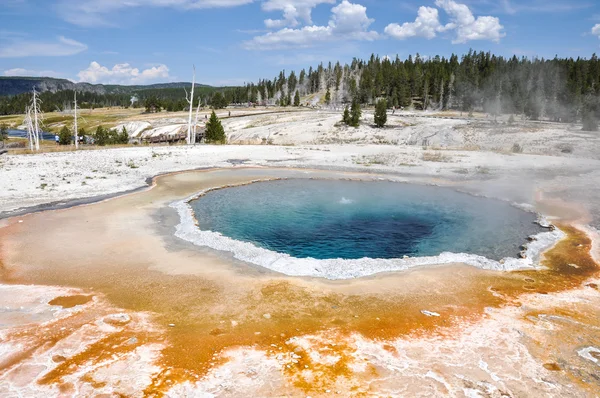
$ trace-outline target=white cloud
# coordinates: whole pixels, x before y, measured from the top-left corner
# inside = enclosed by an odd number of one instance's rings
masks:
[[[79,82],[114,84],[144,84],[154,82],[169,80],[169,68],[165,65],[158,65],[141,71],[127,63],[114,65],[111,70],[94,61],[90,63],[88,68],[78,73]]]
[[[360,40],[376,40],[379,36],[376,31],[368,31],[369,26],[373,23],[373,19],[368,18],[366,11],[366,7],[343,0],[340,4],[332,8],[332,15],[327,26],[323,26],[311,25],[296,29],[286,28],[259,36],[254,37],[252,40],[244,42],[243,46],[247,49],[260,50],[273,50],[277,49],[310,47],[323,42],[345,39]]]
[[[267,28],[273,29],[277,29],[285,27],[294,27],[300,24],[299,19],[303,20],[307,24],[312,24],[312,9],[321,3],[334,4],[337,0],[267,0],[262,3],[262,9],[268,12],[275,11],[279,11],[283,12],[283,18],[275,20],[271,19],[268,19],[264,21]]]
[[[329,27],[331,27],[333,34],[339,36],[346,35],[355,39],[362,40],[375,40],[379,35],[373,31],[368,31],[369,26],[375,21],[367,17],[367,8],[358,4],[353,4],[346,0],[344,1],[332,9],[332,17],[329,22]]]
[[[435,8],[423,6],[419,8],[417,17],[414,22],[407,22],[400,25],[396,23],[388,25],[385,29],[385,33],[393,38],[401,40],[413,37],[423,37],[429,39],[435,38],[441,26],[439,19],[438,10]]]
[[[483,16],[475,18],[473,14],[466,5],[457,3],[453,0],[436,0],[435,4],[446,12],[450,16],[451,22],[450,26],[456,30],[456,36],[452,43],[464,43],[474,40],[489,40],[497,42],[506,35],[502,32],[503,28],[498,17],[487,16]]]
[[[432,7],[420,7],[418,13],[417,17],[414,22],[407,22],[401,25],[395,23],[388,25],[385,29],[385,33],[391,37],[402,40],[413,37],[423,37],[429,39],[435,38],[439,32],[454,31],[455,35],[452,43],[464,43],[474,40],[489,40],[497,42],[504,36],[503,27],[497,17],[487,16],[480,16],[476,18],[467,5],[458,3],[453,0],[436,0],[435,5],[443,10],[449,16],[450,22],[445,25],[441,24],[439,18],[439,10]]]
[[[48,70],[39,71],[31,70],[23,68],[12,68],[14,69],[9,69],[2,72],[4,76],[18,76],[41,77],[62,77],[62,74],[54,71]]]
[[[14,58],[38,56],[64,56],[73,55],[81,52],[87,50],[87,45],[71,39],[61,36],[55,41],[37,41],[22,39],[16,39],[0,46],[0,58]]]
[[[598,36],[599,40],[600,38],[600,24],[597,24],[592,28],[591,33],[594,35]]]
[[[165,7],[183,9],[197,9],[234,7],[251,3],[255,0],[125,0],[81,0],[77,1],[69,0],[60,0],[57,5],[57,9],[60,15],[67,21],[73,24],[81,26],[104,26],[112,24],[106,18],[107,14],[127,8],[148,7]]]

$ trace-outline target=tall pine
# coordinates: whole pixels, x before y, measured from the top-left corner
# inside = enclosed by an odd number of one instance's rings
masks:
[[[295,94],[294,101],[294,106],[296,106],[296,107],[300,106],[300,95],[298,90],[297,89]]]
[[[206,125],[205,140],[207,143],[218,144],[226,144],[227,139],[221,122],[217,116],[214,110],[213,110],[209,119]]]
[[[351,124],[351,120],[350,113],[348,106],[345,106],[344,112],[343,113],[343,117],[342,121],[347,125],[349,125]]]
[[[353,100],[350,112],[350,121],[349,125],[354,127],[358,127],[360,123],[361,116],[362,114],[359,99],[355,97]]]
[[[387,122],[387,102],[385,99],[381,99],[383,100],[378,101],[376,107],[374,117],[375,125],[379,128],[380,128],[384,127]]]

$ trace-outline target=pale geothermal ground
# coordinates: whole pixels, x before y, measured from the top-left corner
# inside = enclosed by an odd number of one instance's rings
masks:
[[[503,118],[496,125],[482,115],[470,120],[457,114],[405,113],[389,116],[389,128],[375,129],[368,111],[359,129],[341,126],[339,111],[300,110],[282,113],[264,110],[245,116],[235,109],[231,118],[220,111],[231,146],[150,146],[0,156],[0,351],[0,396],[138,396],[151,395],[212,397],[267,396],[316,396],[598,397],[600,389],[600,313],[598,229],[600,225],[600,134],[582,132],[579,126],[519,121],[510,127]],[[175,236],[180,219],[172,204],[207,189],[281,177],[378,179],[448,186],[470,193],[501,199],[540,213],[559,227],[565,238],[533,261],[534,268],[504,273],[448,261],[399,272],[363,272],[364,278],[331,280],[315,277],[295,277],[237,260],[230,254],[196,246]],[[182,115],[129,115],[111,120],[113,127],[125,124],[132,135],[179,131],[186,118]],[[188,169],[197,171],[160,176],[149,188],[150,177]]]

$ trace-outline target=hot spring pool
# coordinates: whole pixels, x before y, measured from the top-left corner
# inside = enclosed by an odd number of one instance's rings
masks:
[[[405,256],[414,257],[436,256],[444,252],[473,254],[496,260],[508,257],[516,257],[528,236],[540,233],[543,229],[535,223],[536,215],[521,210],[501,201],[475,197],[446,188],[389,182],[293,179],[258,183],[212,191],[190,203],[201,231],[214,231],[237,241],[246,242],[269,251],[287,254],[296,259],[399,259]]]

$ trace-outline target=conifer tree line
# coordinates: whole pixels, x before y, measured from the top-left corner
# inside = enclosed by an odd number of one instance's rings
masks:
[[[82,109],[90,109],[106,107],[121,107],[125,108],[132,107],[149,109],[150,104],[155,112],[163,110],[174,112],[187,110],[189,105],[186,100],[184,90],[179,88],[162,88],[160,89],[146,89],[137,91],[132,94],[103,94],[77,91],[78,107]],[[196,86],[195,105],[199,104],[217,109],[223,109],[231,103],[242,102],[247,100],[245,87],[216,88],[203,86]],[[71,110],[75,91],[69,90],[54,92],[47,91],[39,93],[41,101],[41,111],[45,113],[57,111]],[[12,96],[0,96],[0,115],[23,114],[31,99],[31,92]]]
[[[419,109],[470,111],[483,111],[493,115],[506,114],[522,115],[533,120],[541,119],[566,122],[580,122],[594,126],[600,113],[600,62],[595,54],[590,58],[557,58],[549,59],[506,57],[493,55],[489,52],[475,52],[471,50],[465,56],[435,57],[408,56],[407,60],[384,58],[373,55],[367,60],[354,59],[350,64],[321,64],[314,68],[302,69],[299,73],[282,71],[273,79],[264,79],[238,87],[217,88],[198,85],[195,103],[218,109],[234,104],[301,106],[303,97],[323,92],[322,104],[337,106],[352,103],[356,98],[361,105],[375,105],[378,100],[385,99],[388,107],[399,107]],[[141,90],[135,92],[133,106],[145,108],[149,111],[183,111],[189,108],[183,90],[175,88]],[[132,105],[132,94],[111,94],[77,93],[81,108],[116,106],[126,107]],[[69,109],[74,92],[67,90],[54,93],[45,92],[40,95],[44,112]],[[30,98],[30,93],[0,98],[0,114],[22,114]]]
[[[375,105],[379,99],[385,99],[388,106],[421,109],[472,111],[483,111],[494,115],[503,114],[518,114],[533,120],[542,118],[554,121],[573,122],[600,115],[600,62],[595,54],[590,58],[569,58],[537,59],[496,56],[490,53],[469,51],[465,56],[423,58],[419,55],[409,56],[406,60],[383,58],[372,55],[368,61],[354,59],[349,65],[331,64],[301,70],[298,75],[293,71],[287,76],[284,70],[273,80],[262,80],[255,84],[247,84],[248,102],[289,104],[290,95],[297,91],[303,96],[326,91],[324,103],[341,104],[350,104],[356,97],[361,105]]]

